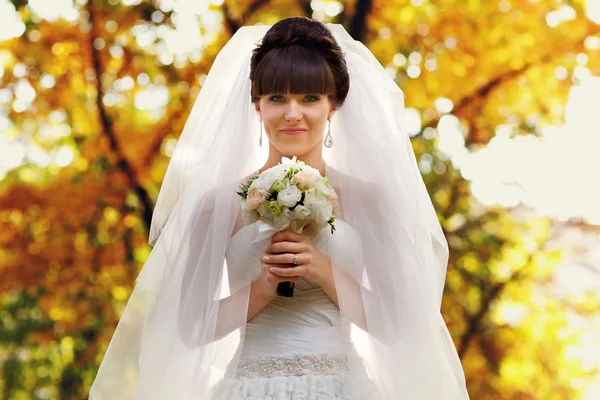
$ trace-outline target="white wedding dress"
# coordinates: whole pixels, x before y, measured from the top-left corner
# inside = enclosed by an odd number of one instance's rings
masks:
[[[370,397],[364,388],[368,383],[366,372],[352,367],[348,357],[358,357],[357,353],[347,350],[353,348],[347,333],[343,329],[339,310],[323,290],[315,284],[302,278],[296,282],[293,298],[276,297],[246,325],[245,336],[238,367],[235,372],[235,378],[221,381],[216,387],[210,399],[223,400],[360,400]],[[261,252],[270,242],[270,238],[256,243],[251,243],[257,232],[258,224],[251,224],[243,227],[232,236],[226,254],[228,268],[252,268],[253,281],[261,274]],[[348,224],[336,218],[336,232],[332,235],[329,227],[324,228],[312,240],[316,248],[321,250],[352,252],[358,236]]]

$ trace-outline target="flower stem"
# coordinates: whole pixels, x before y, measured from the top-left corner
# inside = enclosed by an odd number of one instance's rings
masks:
[[[295,283],[291,282],[280,282],[277,287],[277,296],[282,297],[293,297]]]

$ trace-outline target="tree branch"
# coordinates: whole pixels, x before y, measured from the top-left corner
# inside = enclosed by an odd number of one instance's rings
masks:
[[[468,318],[467,323],[468,327],[466,333],[462,336],[460,344],[457,351],[460,358],[462,359],[471,341],[477,333],[481,332],[481,322],[489,310],[492,303],[499,298],[507,284],[520,278],[526,267],[525,266],[512,274],[507,280],[494,284],[482,299],[479,309],[477,312]],[[532,256],[531,253],[529,259],[526,265],[531,262]]]
[[[452,114],[458,115],[478,101],[486,97],[494,90],[506,82],[513,80],[521,76],[528,71],[531,67],[548,63],[557,57],[576,48],[580,47],[584,43],[585,39],[591,35],[600,33],[600,28],[596,25],[590,22],[589,27],[585,34],[581,36],[578,40],[571,42],[564,42],[559,48],[553,47],[551,52],[543,54],[534,62],[529,63],[516,70],[507,71],[491,79],[488,83],[469,94],[458,100]],[[440,118],[435,118],[422,127],[421,133],[427,128],[431,128],[435,127],[439,124]]]
[[[313,10],[311,6],[311,0],[300,0],[299,4],[305,16],[309,18],[312,18]]]
[[[349,19],[349,24],[348,29],[349,33],[354,39],[358,41],[362,41],[365,39],[367,30],[366,21],[367,17],[371,11],[372,7],[372,0],[357,0],[354,10],[354,14]]]
[[[182,106],[179,110],[173,113],[162,125],[162,127],[158,129],[158,133],[152,139],[152,143],[148,147],[148,149],[145,153],[140,164],[144,168],[149,166],[154,158],[157,152],[159,151],[164,139],[168,134],[173,132],[173,123],[183,116],[185,114],[189,112],[188,108]]]
[[[462,113],[464,109],[469,107],[478,100],[487,96],[491,92],[504,83],[520,76],[526,72],[533,64],[530,63],[517,70],[508,71],[492,79],[485,85],[477,89],[472,93],[466,95],[458,101],[452,112],[453,114],[458,115]],[[433,128],[439,124],[440,119],[436,118],[423,126],[422,131],[427,128]]]
[[[103,134],[109,139],[110,146],[117,158],[117,167],[128,177],[131,186],[141,203],[143,208],[142,213],[145,226],[148,232],[150,228],[152,217],[153,206],[148,193],[144,187],[138,183],[135,171],[128,163],[119,145],[115,135],[112,121],[108,115],[104,106],[103,101],[104,93],[101,81],[102,77],[102,65],[100,59],[100,53],[94,46],[95,39],[99,37],[97,33],[97,18],[95,8],[91,1],[88,1],[86,7],[89,14],[91,29],[89,37],[89,46],[93,65],[96,75],[95,85],[97,94],[96,99],[96,104]]]
[[[254,0],[248,7],[240,16],[236,15],[229,6],[225,0],[222,6],[223,12],[225,19],[225,23],[231,35],[235,34],[240,27],[244,25],[244,24],[251,15],[263,6],[269,3],[269,0]]]

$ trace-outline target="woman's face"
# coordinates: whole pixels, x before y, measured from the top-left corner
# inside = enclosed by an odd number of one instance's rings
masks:
[[[289,158],[294,156],[301,157],[314,149],[320,149],[322,144],[327,121],[334,111],[328,96],[324,95],[302,94],[269,94],[260,97],[260,99],[256,104],[256,109],[263,121],[264,129],[272,146],[282,154]]]

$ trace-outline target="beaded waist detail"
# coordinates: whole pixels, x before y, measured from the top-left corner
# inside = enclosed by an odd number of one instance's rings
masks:
[[[255,378],[279,376],[306,375],[331,375],[339,373],[349,373],[349,368],[347,355],[305,354],[298,353],[288,356],[274,356],[244,357],[240,358],[238,367],[235,375],[238,379],[242,377],[249,378]]]

